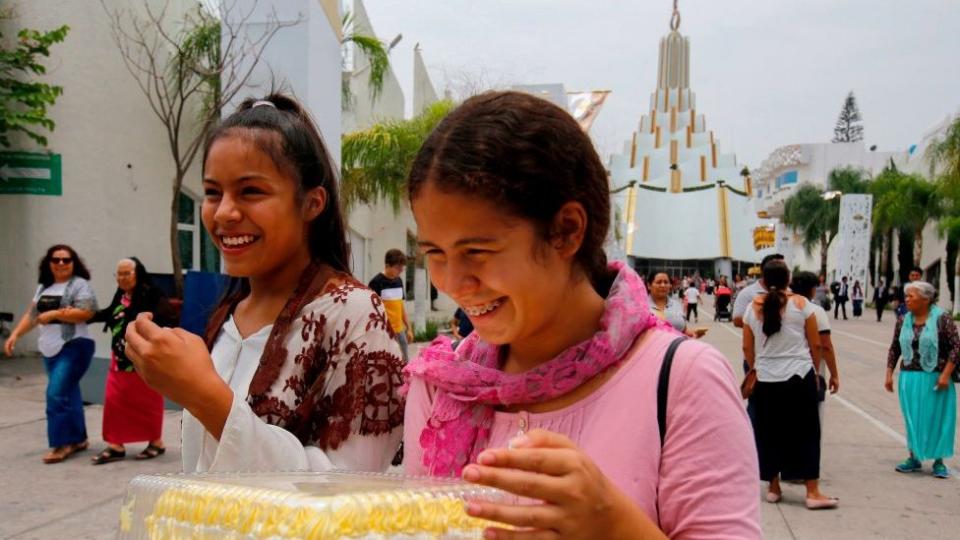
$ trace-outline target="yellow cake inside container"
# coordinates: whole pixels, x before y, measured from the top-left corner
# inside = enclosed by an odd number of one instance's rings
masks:
[[[339,472],[314,473],[313,472],[185,475],[141,475],[132,480],[121,508],[120,539],[171,539],[189,538],[220,539],[328,539],[349,538],[380,539],[479,538],[490,522],[468,516],[463,509],[465,500],[505,500],[502,492],[453,480],[409,477],[397,475]]]

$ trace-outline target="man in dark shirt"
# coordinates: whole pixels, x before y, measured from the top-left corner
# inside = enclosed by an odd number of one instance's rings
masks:
[[[404,291],[403,282],[400,277],[406,265],[406,255],[398,249],[390,249],[385,255],[385,268],[383,272],[376,275],[369,283],[369,287],[381,297],[391,327],[400,346],[404,362],[408,361],[408,343],[413,341],[414,336],[412,328],[409,323],[404,304]]]

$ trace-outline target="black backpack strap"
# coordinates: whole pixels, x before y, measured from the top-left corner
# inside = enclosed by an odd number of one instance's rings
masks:
[[[659,375],[657,391],[657,417],[659,429],[661,453],[661,462],[662,460],[662,451],[665,440],[666,430],[666,416],[670,374],[675,353],[681,343],[688,339],[682,336],[676,338],[670,343],[664,356]],[[656,505],[657,517],[657,525],[660,526],[659,500],[659,482],[658,480]]]
[[[664,356],[659,375],[657,390],[657,418],[658,422],[661,448],[663,447],[665,441],[666,429],[666,417],[669,382],[673,359],[676,351],[681,343],[686,340],[686,337],[678,337],[670,343]]]

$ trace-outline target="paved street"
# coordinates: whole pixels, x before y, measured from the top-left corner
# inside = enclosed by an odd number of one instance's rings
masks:
[[[803,486],[784,484],[784,501],[777,505],[762,503],[764,538],[776,540],[784,539],[957,538],[960,532],[960,482],[955,478],[941,481],[930,476],[928,462],[923,474],[904,475],[893,471],[894,465],[906,457],[904,430],[897,397],[882,389],[887,351],[892,338],[894,319],[889,311],[881,324],[875,321],[875,312],[866,311],[862,320],[834,321],[833,338],[840,366],[841,388],[837,395],[828,397],[825,415],[821,467],[821,486],[824,493],[841,498],[838,510],[811,512],[804,507]],[[728,323],[716,324],[711,321],[701,325],[711,329],[705,338],[729,358],[737,374],[741,374],[741,332]],[[953,469],[960,464],[955,457],[946,463]],[[712,310],[704,310],[712,317]]]
[[[836,322],[834,337],[840,360],[842,380],[841,393],[827,402],[822,465],[823,491],[841,498],[840,510],[812,512],[803,507],[803,487],[786,485],[784,502],[778,505],[763,504],[763,528],[768,539],[956,538],[960,529],[960,480],[935,480],[927,473],[906,476],[893,472],[893,465],[905,457],[902,422],[896,397],[882,389],[887,344],[892,334],[893,320],[890,316],[880,325],[871,318]],[[168,411],[164,426],[168,452],[156,460],[141,462],[130,459],[93,468],[88,459],[99,446],[101,406],[87,406],[88,429],[91,436],[91,450],[58,465],[42,465],[40,458],[46,450],[44,410],[44,378],[39,358],[0,359],[0,479],[0,538],[32,539],[61,538],[101,539],[114,537],[119,503],[126,483],[137,473],[179,471],[179,413]],[[711,310],[705,309],[700,325],[710,329],[705,339],[719,348],[740,373],[740,333],[728,323],[716,324],[710,321]],[[128,455],[136,453],[143,445],[129,446]],[[947,462],[952,468],[960,465],[955,458]]]

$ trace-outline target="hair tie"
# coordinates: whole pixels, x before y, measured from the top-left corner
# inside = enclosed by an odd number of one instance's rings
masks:
[[[270,101],[266,100],[259,100],[255,102],[251,105],[251,109],[260,106],[268,106],[277,109],[276,105]]]

